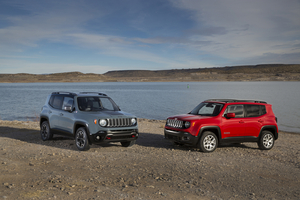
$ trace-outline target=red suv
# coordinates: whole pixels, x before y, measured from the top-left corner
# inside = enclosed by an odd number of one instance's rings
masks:
[[[193,109],[190,113],[181,115],[172,116],[167,119],[164,131],[165,138],[171,140],[176,144],[184,144],[196,146],[203,152],[212,152],[217,148],[218,144],[229,143],[257,142],[260,149],[265,150],[270,150],[278,137],[278,132],[277,119],[272,110],[271,105],[264,101],[252,100],[219,99],[211,99],[203,102]]]

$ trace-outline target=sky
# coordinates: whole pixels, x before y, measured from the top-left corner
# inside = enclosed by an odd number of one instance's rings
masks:
[[[100,74],[114,70],[154,70],[219,67],[243,65],[270,64],[300,64],[300,0],[176,0],[0,0],[0,73],[23,73],[42,74],[77,71],[84,73],[96,73]]]

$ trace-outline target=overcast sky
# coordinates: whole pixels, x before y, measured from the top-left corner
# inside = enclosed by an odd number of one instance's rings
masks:
[[[193,68],[215,67],[277,63],[288,64],[300,64],[300,0],[0,0],[0,73],[32,73],[36,74],[78,71],[85,73],[104,73],[111,70],[146,69],[151,70]]]

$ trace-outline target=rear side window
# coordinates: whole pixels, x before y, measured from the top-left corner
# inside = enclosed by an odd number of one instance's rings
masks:
[[[245,105],[246,117],[256,117],[266,114],[266,109],[264,105]]]
[[[63,97],[64,96],[54,95],[52,96],[51,97],[49,103],[52,107],[58,109],[62,109]]]

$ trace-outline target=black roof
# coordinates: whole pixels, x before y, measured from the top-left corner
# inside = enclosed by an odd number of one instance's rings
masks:
[[[258,100],[250,100],[234,99],[209,99],[204,101],[209,101],[222,102],[227,103],[242,102],[246,102],[259,103],[263,103],[267,104],[267,103],[266,101]]]
[[[84,95],[96,95],[107,96],[107,95],[103,93],[93,92],[81,92],[77,94],[77,93],[68,92],[62,91],[57,91],[59,92],[54,92],[51,94],[65,94],[73,96]]]

